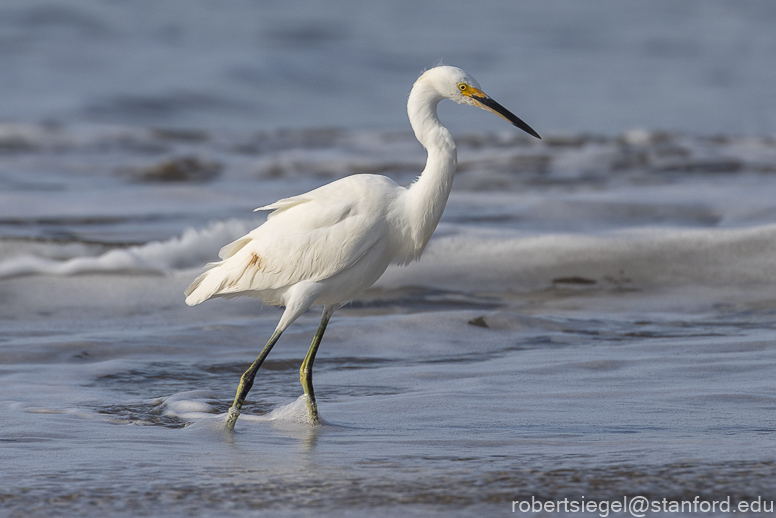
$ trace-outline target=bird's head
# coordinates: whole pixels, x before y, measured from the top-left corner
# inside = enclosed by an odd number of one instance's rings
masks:
[[[421,80],[429,81],[439,94],[458,103],[475,106],[498,115],[517,127],[537,138],[542,138],[530,126],[483,92],[478,82],[463,70],[457,67],[441,65],[428,70],[421,76]]]

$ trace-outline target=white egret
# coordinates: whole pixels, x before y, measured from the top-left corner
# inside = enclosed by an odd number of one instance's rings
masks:
[[[210,265],[186,290],[186,304],[195,305],[213,297],[243,294],[258,297],[268,304],[286,306],[281,319],[264,349],[241,378],[236,396],[227,418],[226,428],[232,430],[259,368],[283,332],[312,305],[324,305],[320,324],[300,369],[300,379],[305,393],[309,419],[312,424],[320,423],[312,382],[312,366],[325,329],[334,311],[377,281],[391,263],[405,265],[420,258],[441,217],[450,193],[458,157],[453,138],[437,117],[437,104],[444,98],[490,111],[537,138],[542,138],[530,127],[483,92],[476,80],[461,69],[450,66],[438,66],[423,73],[415,83],[408,98],[408,115],[416,137],[428,152],[425,169],[410,187],[404,187],[381,175],[361,174],[343,178],[304,194],[284,199],[258,209],[271,211],[266,222],[245,236],[222,248],[219,254],[221,261]]]

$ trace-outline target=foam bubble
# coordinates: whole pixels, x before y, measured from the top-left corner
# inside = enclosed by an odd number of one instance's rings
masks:
[[[165,409],[163,414],[167,417],[176,417],[185,420],[195,420],[214,417],[215,410],[212,405],[204,401],[204,399],[214,399],[215,395],[212,392],[203,390],[195,390],[178,393],[165,398],[161,404]]]

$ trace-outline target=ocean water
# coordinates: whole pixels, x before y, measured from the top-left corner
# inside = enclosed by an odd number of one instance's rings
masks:
[[[360,4],[335,1],[336,10],[305,3],[113,3],[25,1],[0,4],[0,53],[11,72],[0,80],[0,507],[3,516],[513,516],[513,501],[615,501],[642,496],[651,501],[763,501],[776,501],[776,150],[772,55],[776,9],[766,2],[541,3],[450,2],[446,10],[431,2]],[[315,363],[315,385],[324,426],[307,426],[297,372],[319,320],[316,308],[286,331],[261,370],[233,435],[221,428],[240,376],[269,337],[281,311],[244,297],[186,307],[182,292],[219,248],[263,222],[255,208],[354,173],[379,173],[410,184],[426,159],[404,119],[405,98],[418,72],[441,58],[467,68],[491,94],[537,129],[545,139],[533,140],[497,119],[464,107],[439,106],[458,143],[460,166],[446,212],[420,263],[389,269],[374,287],[334,314]]]

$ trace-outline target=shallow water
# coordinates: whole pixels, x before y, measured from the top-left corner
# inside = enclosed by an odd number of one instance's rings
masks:
[[[38,136],[38,149],[6,154],[1,222],[2,398],[3,505],[12,516],[43,515],[54,509],[77,515],[237,515],[271,508],[273,515],[358,515],[373,509],[390,516],[511,512],[511,501],[531,498],[615,499],[625,496],[748,500],[773,497],[776,390],[774,266],[776,229],[771,199],[776,147],[769,139],[715,139],[633,132],[619,138],[527,140],[509,135],[476,135],[459,138],[463,165],[443,221],[421,262],[390,270],[371,290],[335,315],[318,356],[315,379],[324,426],[309,428],[296,372],[319,319],[312,311],[286,332],[264,367],[233,436],[221,430],[238,378],[273,329],[280,312],[249,299],[219,300],[189,309],[182,302],[182,290],[221,246],[261,221],[249,208],[361,169],[392,169],[394,161],[384,157],[385,146],[394,146],[408,162],[423,160],[408,132],[328,132],[332,167],[322,176],[310,175],[321,147],[307,132],[272,134],[277,150],[250,156],[230,146],[246,137],[213,133],[196,143],[169,141],[150,130],[118,128],[111,132],[7,126],[6,131]],[[148,175],[181,149],[220,159],[218,176],[161,181]],[[141,156],[125,149],[141,146],[164,148]],[[411,179],[398,168],[397,180]]]
[[[0,5],[0,54],[16,73],[0,83],[0,400],[0,506],[3,516],[431,516],[512,515],[512,502],[534,499],[611,501],[642,495],[654,501],[776,500],[776,340],[776,158],[770,85],[774,11],[769,2],[751,2],[733,11],[726,2],[653,3],[655,11],[625,11],[612,1],[584,10],[576,2],[535,4],[480,2],[477,17],[454,1],[431,37],[417,30],[417,20],[384,5],[382,17],[342,1],[350,15],[335,16],[306,5],[265,6],[262,17],[237,16],[254,8],[180,9],[149,15],[118,4],[98,7],[72,0],[53,10],[41,1]],[[350,174],[379,172],[407,185],[423,167],[424,154],[406,125],[402,106],[416,73],[461,39],[446,28],[467,22],[473,43],[445,61],[465,66],[506,106],[519,84],[520,114],[546,138],[536,141],[491,118],[478,119],[463,107],[441,107],[458,141],[460,169],[444,216],[420,263],[389,269],[374,287],[334,315],[315,363],[315,384],[324,426],[307,426],[297,371],[318,323],[317,309],[305,315],[285,333],[261,371],[233,435],[221,429],[240,376],[273,331],[281,311],[247,299],[216,300],[191,308],[183,304],[183,290],[222,246],[263,222],[255,208]],[[275,94],[271,103],[256,94],[265,87]],[[430,17],[432,4],[412,3]],[[627,129],[637,125],[674,131]]]

